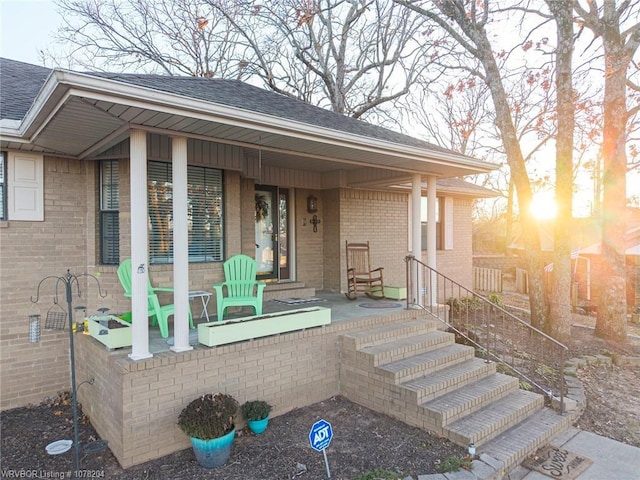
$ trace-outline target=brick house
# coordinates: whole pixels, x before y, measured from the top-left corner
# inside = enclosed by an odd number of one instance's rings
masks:
[[[100,306],[133,313],[133,344],[129,353],[113,357],[88,336],[78,340],[76,360],[79,378],[96,377],[96,388],[80,390],[83,406],[124,467],[186,447],[185,440],[175,428],[175,410],[203,388],[224,388],[237,394],[239,388],[253,388],[278,405],[306,405],[338,393],[334,330],[308,334],[292,345],[259,344],[291,359],[314,355],[308,369],[322,368],[323,373],[283,365],[277,379],[293,386],[278,394],[263,385],[241,383],[242,363],[254,363],[266,353],[236,346],[216,351],[194,350],[188,345],[187,290],[208,290],[223,279],[222,261],[242,252],[259,260],[260,277],[274,284],[290,283],[324,291],[345,292],[346,285],[344,241],[370,241],[376,263],[385,267],[385,282],[398,285],[405,283],[404,257],[411,252],[461,284],[472,285],[471,209],[473,200],[491,193],[457,178],[492,170],[491,165],[408,136],[349,118],[238,81],[149,75],[88,73],[54,70],[0,58],[0,190],[0,320],[1,390],[0,408],[5,409],[37,402],[69,386],[68,336],[63,332],[46,332],[38,345],[28,342],[28,315],[55,307],[52,285],[43,286],[37,307],[30,303],[42,278],[70,271],[94,274],[108,295],[102,299],[92,279],[81,280],[82,301],[93,311]],[[166,354],[150,354],[145,277],[149,274],[158,285],[175,285],[175,345]],[[129,256],[144,274],[135,282],[132,300],[124,297],[115,275],[118,263]],[[273,220],[266,229],[256,221],[256,201],[265,202]],[[149,435],[164,435],[163,441],[148,446]],[[299,378],[315,378],[313,389]],[[313,198],[317,200],[317,212],[307,204]],[[224,372],[210,365],[230,365]]]

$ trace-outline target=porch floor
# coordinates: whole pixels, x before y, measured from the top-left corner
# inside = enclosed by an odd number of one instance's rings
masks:
[[[347,299],[344,294],[331,292],[317,291],[313,298],[318,298],[320,301],[292,304],[286,304],[271,300],[265,300],[263,304],[263,314],[268,314],[303,308],[322,307],[331,309],[331,322],[333,323],[361,318],[366,318],[372,316],[390,315],[406,309],[406,300],[394,300],[388,299],[374,300],[363,295],[352,301]],[[153,354],[169,351],[173,341],[173,326],[170,318],[169,327],[169,338],[162,338],[157,327],[149,327],[149,351]],[[197,342],[197,325],[208,320],[200,318],[201,311],[200,302],[192,302],[193,319],[196,329],[190,331],[190,343],[195,346]],[[236,307],[228,310],[225,320],[253,315],[253,309],[249,307]],[[209,321],[214,322],[217,318],[214,307],[208,306]]]

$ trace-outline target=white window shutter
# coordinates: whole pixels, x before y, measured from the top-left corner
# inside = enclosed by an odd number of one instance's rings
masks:
[[[454,203],[452,197],[444,197],[444,220],[443,218],[444,225],[444,250],[453,250],[453,221]]]
[[[42,155],[17,152],[9,152],[8,161],[8,177],[7,181],[8,193],[8,220],[13,221],[44,221],[44,163]]]

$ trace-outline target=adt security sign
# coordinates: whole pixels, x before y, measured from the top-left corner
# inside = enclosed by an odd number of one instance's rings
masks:
[[[333,434],[331,424],[323,419],[322,419],[314,423],[309,434],[309,438],[310,442],[312,448],[318,451],[322,451],[328,447],[331,441]]]

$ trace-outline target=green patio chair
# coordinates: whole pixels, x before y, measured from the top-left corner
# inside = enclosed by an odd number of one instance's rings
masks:
[[[252,258],[248,256],[239,254],[229,258],[224,264],[225,282],[213,286],[216,293],[217,309],[217,315],[218,321],[222,320],[227,307],[234,306],[249,306],[253,307],[256,315],[261,315],[262,311],[264,283],[256,280],[256,261]]]
[[[162,338],[168,338],[168,317],[174,315],[174,304],[170,304],[161,306],[159,302],[157,292],[173,292],[175,289],[168,287],[153,287],[148,276],[148,311],[152,326],[159,326]],[[118,268],[117,273],[120,282],[124,290],[126,297],[132,298],[132,266],[131,259],[125,259]],[[190,306],[188,311],[190,326],[193,330],[194,326]]]

